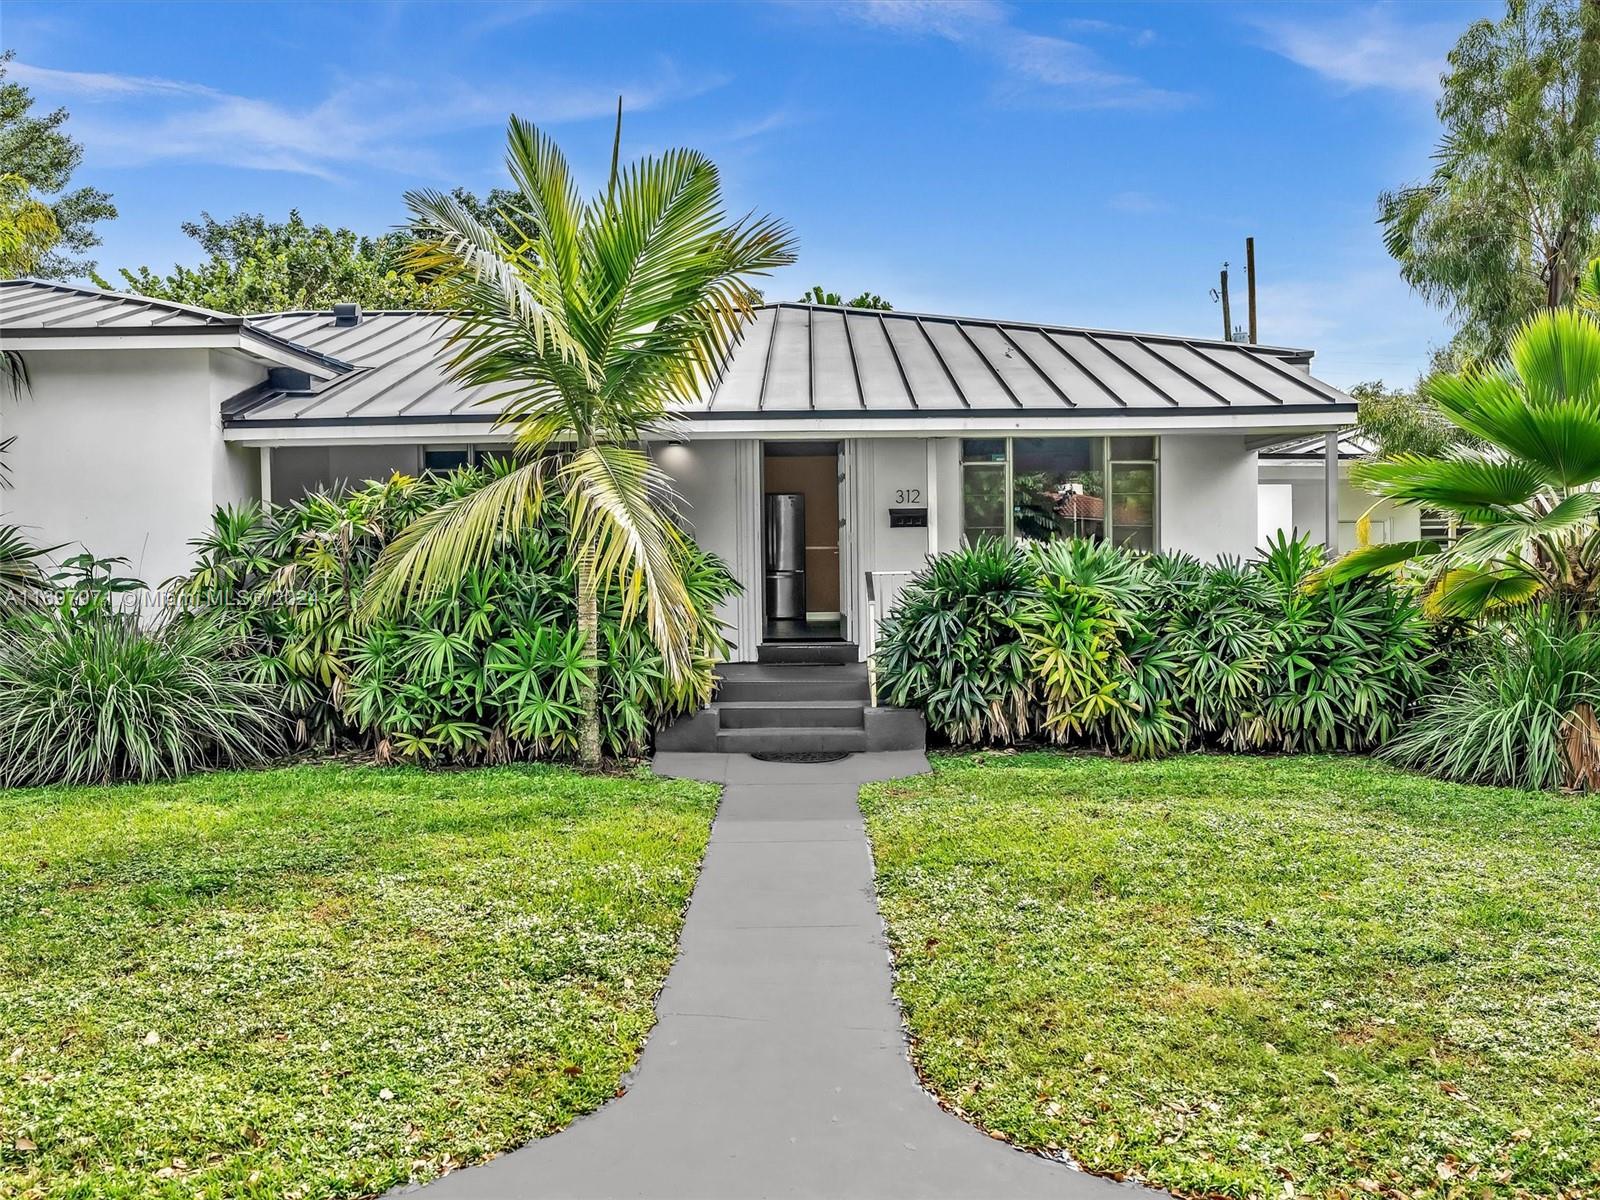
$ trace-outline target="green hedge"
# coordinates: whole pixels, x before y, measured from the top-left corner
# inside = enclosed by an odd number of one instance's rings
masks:
[[[934,559],[907,585],[881,631],[876,658],[880,693],[889,703],[922,709],[933,729],[955,744],[1008,744],[1031,737],[1096,746],[1143,758],[1204,745],[1251,751],[1365,750],[1385,743],[1397,734],[1403,714],[1423,691],[1430,652],[1427,628],[1412,598],[1385,582],[1370,579],[1310,592],[1301,586],[1322,561],[1321,548],[1280,536],[1257,563],[1225,560],[1209,566],[1185,555],[1153,555],[1080,540],[1005,545],[990,539]]]
[[[565,518],[556,499],[547,497],[539,523],[441,595],[371,624],[355,620],[363,584],[387,541],[428,510],[486,483],[494,468],[415,478],[400,476],[341,494],[315,493],[292,505],[218,510],[209,535],[195,542],[199,565],[176,589],[185,604],[201,612],[226,611],[254,675],[278,694],[294,740],[302,744],[371,746],[381,760],[466,761],[560,757],[576,753],[580,687],[588,661],[577,630],[574,573]],[[619,595],[601,596],[599,696],[604,748],[613,755],[642,752],[656,726],[710,699],[713,667],[727,649],[714,607],[738,589],[720,561],[689,543],[682,565],[695,610],[697,649],[693,669],[685,680],[669,681],[640,611],[625,621]]]

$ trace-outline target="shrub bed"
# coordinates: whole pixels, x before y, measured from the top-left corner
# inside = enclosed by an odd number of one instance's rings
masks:
[[[1370,749],[1396,736],[1403,713],[1421,694],[1431,653],[1427,626],[1412,598],[1386,582],[1369,578],[1310,591],[1301,586],[1322,564],[1321,548],[1279,535],[1260,562],[1205,565],[1187,555],[1151,555],[1081,540],[1009,545],[989,539],[935,559],[902,590],[898,607],[882,627],[876,661],[882,694],[890,703],[923,709],[931,728],[954,744],[1008,744],[1031,736],[1096,746],[1144,758],[1199,746],[1286,752]]]
[[[350,740],[373,747],[380,760],[489,761],[566,756],[576,751],[583,677],[590,663],[577,627],[574,569],[564,515],[555,497],[546,497],[539,523],[447,589],[379,620],[357,620],[363,585],[387,541],[429,510],[487,483],[497,466],[418,478],[398,476],[338,495],[318,493],[290,505],[219,510],[209,534],[196,542],[198,567],[176,587],[183,604],[200,612],[226,610],[254,677],[273,687],[298,743],[328,745]],[[599,702],[604,749],[613,756],[641,752],[657,725],[710,699],[713,667],[728,648],[714,607],[738,589],[720,560],[687,542],[682,565],[694,611],[696,657],[687,678],[670,680],[646,627],[642,609],[627,617],[615,589],[600,596]]]

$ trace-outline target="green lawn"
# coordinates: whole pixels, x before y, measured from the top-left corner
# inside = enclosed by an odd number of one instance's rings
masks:
[[[1147,764],[1026,753],[939,759],[933,776],[870,787],[863,796],[917,1064],[933,1088],[973,1120],[1023,1146],[1065,1150],[1094,1171],[1135,1176],[1196,1196],[1600,1196],[1600,800],[1444,785],[1356,759],[1189,757]]]
[[[0,1196],[290,1198],[368,1195],[549,1133],[612,1096],[646,1036],[708,835],[716,789],[695,783],[528,768],[438,774],[341,766],[204,776],[177,785],[0,793]]]

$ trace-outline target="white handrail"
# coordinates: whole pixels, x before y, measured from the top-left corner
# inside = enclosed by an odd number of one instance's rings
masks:
[[[875,656],[878,628],[880,617],[880,604],[885,612],[890,611],[901,587],[915,572],[909,571],[865,571],[867,613],[865,646],[868,667],[870,703],[877,707],[876,663]],[[884,594],[880,602],[880,586],[888,580],[899,580],[892,587],[892,594]]]

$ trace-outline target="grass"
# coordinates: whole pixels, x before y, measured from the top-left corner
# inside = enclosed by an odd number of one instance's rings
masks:
[[[1442,784],[1357,759],[1185,757],[1145,765],[1039,753],[942,758],[931,776],[869,787],[863,797],[915,1060],[931,1087],[968,1118],[1024,1147],[1065,1151],[1093,1171],[1137,1178],[1195,1196],[1600,1197],[1600,800]]]
[[[653,1022],[653,999],[669,967],[716,803],[712,787],[639,775],[596,777],[550,768],[507,768],[448,774],[324,766],[205,776],[170,785],[0,792],[0,1197],[304,1198],[370,1195],[550,1133],[613,1095]]]

